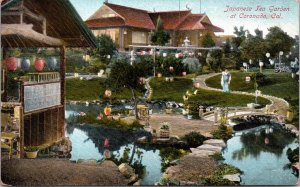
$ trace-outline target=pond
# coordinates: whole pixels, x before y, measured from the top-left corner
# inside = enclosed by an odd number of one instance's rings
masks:
[[[289,166],[289,161],[286,155],[286,152],[288,148],[294,149],[300,145],[296,138],[291,133],[284,129],[279,125],[265,125],[263,126],[252,129],[236,132],[234,136],[227,141],[227,147],[223,152],[224,162],[237,167],[244,172],[241,178],[242,180],[241,185],[295,185],[298,179],[292,172],[292,170]]]
[[[66,136],[69,137],[72,143],[71,160],[77,160],[81,159],[86,160],[93,159],[98,161],[103,159],[104,151],[104,141],[106,138],[109,139],[109,149],[112,155],[113,155],[117,158],[121,158],[125,150],[129,150],[129,154],[130,158],[133,154],[133,161],[139,161],[145,168],[145,172],[144,176],[142,180],[142,185],[153,185],[160,180],[161,176],[162,176],[161,167],[162,160],[160,154],[160,149],[153,146],[147,145],[134,145],[137,139],[144,136],[149,136],[149,133],[142,130],[128,131],[120,129],[116,129],[102,126],[83,125],[73,124],[68,124],[66,131]],[[77,113],[80,111],[89,112],[97,110],[100,110],[100,106],[95,105],[87,107],[85,105],[71,106],[70,105],[66,107],[66,118],[73,114]],[[141,158],[136,152],[141,152]]]

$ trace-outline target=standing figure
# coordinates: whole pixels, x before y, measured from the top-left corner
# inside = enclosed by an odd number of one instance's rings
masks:
[[[221,83],[221,84],[223,88],[223,92],[229,92],[229,85],[231,80],[231,76],[227,69],[224,69],[226,70],[222,72]]]

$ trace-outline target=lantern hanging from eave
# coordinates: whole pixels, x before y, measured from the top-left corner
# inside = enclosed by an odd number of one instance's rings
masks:
[[[30,59],[25,57],[23,59],[22,57],[21,64],[21,69],[24,71],[28,71],[30,67]]]
[[[50,70],[54,70],[55,69],[57,65],[57,61],[56,57],[50,57],[48,60],[48,64],[47,62],[48,67]]]
[[[34,64],[36,71],[40,72],[43,71],[43,70],[45,66],[45,60],[42,58],[37,58],[34,63]]]
[[[5,59],[5,65],[7,70],[10,71],[16,71],[17,67],[17,58],[15,57],[9,57]]]
[[[174,67],[170,66],[169,69],[170,72],[173,72],[174,71]]]
[[[108,116],[110,115],[112,110],[110,106],[106,106],[104,109],[104,113],[107,117]]]

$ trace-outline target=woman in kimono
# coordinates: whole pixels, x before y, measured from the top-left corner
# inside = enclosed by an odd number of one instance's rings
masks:
[[[222,72],[221,80],[221,84],[223,88],[223,92],[229,92],[229,85],[231,80],[231,76],[227,69],[224,69],[226,70]]]

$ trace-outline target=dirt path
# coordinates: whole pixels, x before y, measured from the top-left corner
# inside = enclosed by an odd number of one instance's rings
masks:
[[[207,137],[211,136],[211,134],[210,134],[213,130],[217,129],[217,127],[213,122],[205,120],[190,120],[186,119],[183,115],[179,115],[157,114],[152,114],[149,121],[152,128],[157,130],[158,133],[158,131],[162,122],[169,122],[170,124],[170,135],[172,136],[176,136],[181,137],[188,133],[193,131],[198,132]]]
[[[265,98],[271,101],[272,103],[270,107],[270,112],[275,112],[275,110],[277,114],[286,116],[289,106],[288,102],[283,99],[268,95],[261,95],[261,97]],[[205,82],[206,79],[219,75],[221,73],[210,73],[212,74],[201,75],[197,77],[195,82],[200,84],[200,88],[207,89],[205,90],[223,91],[220,89],[212,88],[207,86]],[[238,91],[231,91],[231,93],[232,93],[255,96],[255,93],[244,92]]]
[[[87,164],[79,163],[81,164],[72,163],[68,160],[58,159],[14,159],[10,160],[1,160],[1,178],[3,183],[16,186],[20,185],[23,186],[56,186],[60,185],[67,186],[69,185],[74,186],[78,185],[82,186],[89,185],[95,185],[99,186],[106,185],[112,185],[116,186],[123,185],[127,185],[128,183],[127,179],[119,172],[118,167],[114,163],[110,161],[106,161],[98,165],[91,164]]]

